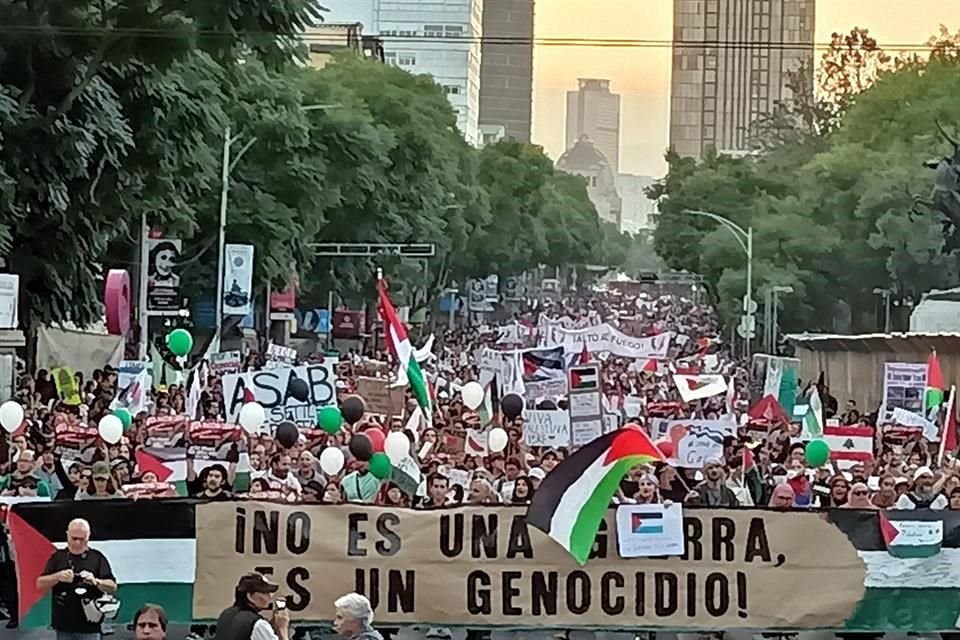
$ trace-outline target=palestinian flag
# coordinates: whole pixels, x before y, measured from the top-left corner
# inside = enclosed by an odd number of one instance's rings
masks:
[[[939,437],[940,441],[937,462],[938,466],[942,466],[945,453],[955,454],[958,447],[958,431],[956,401],[956,387],[952,385],[946,411],[944,417],[942,430]]]
[[[635,428],[622,428],[601,436],[575,452],[547,475],[534,495],[526,515],[527,523],[544,532],[566,549],[581,567],[587,561],[603,517],[622,479],[631,468],[639,464],[666,460],[643,430]]]
[[[385,280],[379,278],[377,284],[379,300],[379,311],[384,327],[384,332],[387,345],[390,352],[399,362],[401,370],[400,380],[407,381],[421,409],[428,427],[432,425],[433,410],[426,379],[417,361],[415,352],[410,341],[405,327],[398,317],[395,307],[389,297]]]
[[[180,500],[155,500],[143,501],[110,500],[61,503],[32,503],[15,505],[8,517],[8,525],[16,559],[21,629],[48,627],[51,619],[51,594],[37,591],[35,583],[55,549],[65,548],[67,524],[74,518],[83,518],[91,523],[92,531],[90,546],[106,555],[119,584],[118,598],[122,605],[116,621],[121,624],[131,621],[134,614],[144,602],[162,603],[172,623],[192,623],[192,605],[196,563],[194,503]]]
[[[151,447],[136,450],[135,458],[139,474],[152,470],[157,476],[159,481],[173,484],[176,488],[179,496],[188,496],[186,484],[187,478],[186,448],[166,448]],[[232,488],[235,492],[248,490],[250,483],[252,469],[248,453],[242,452],[239,456]],[[193,459],[193,468],[198,476],[208,467],[218,464],[229,470],[229,463],[223,460],[198,459]]]
[[[917,510],[901,511],[866,511],[835,509],[824,515],[843,532],[853,545],[865,568],[864,582],[866,591],[853,616],[846,621],[846,628],[907,629],[914,631],[942,631],[955,629],[960,611],[960,513],[948,511]]]
[[[562,346],[557,348],[524,351],[521,355],[524,382],[540,382],[554,380],[563,380],[565,375],[564,350]]]
[[[924,407],[927,415],[939,408],[943,401],[945,387],[942,373],[936,351],[932,351],[927,360],[927,378]]]
[[[599,388],[599,371],[597,365],[588,365],[586,366],[576,367],[569,369],[569,390],[590,390]]]
[[[808,408],[803,418],[802,424],[801,439],[806,440],[814,439],[822,437],[824,432],[824,427],[823,408],[818,386],[815,386],[811,389],[808,401]]]

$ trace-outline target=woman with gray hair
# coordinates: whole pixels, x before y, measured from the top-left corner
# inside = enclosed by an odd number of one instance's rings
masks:
[[[381,635],[372,626],[374,612],[370,601],[363,595],[356,593],[349,593],[335,600],[335,616],[333,624],[335,631],[343,638],[347,640],[383,640]]]

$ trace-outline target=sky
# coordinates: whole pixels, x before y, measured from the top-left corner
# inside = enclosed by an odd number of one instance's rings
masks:
[[[565,93],[576,88],[578,77],[610,78],[612,91],[621,94],[621,172],[660,177],[667,169],[662,157],[668,144],[670,77],[670,45],[646,48],[564,46],[537,45],[534,54],[534,108],[533,141],[543,146],[554,160],[564,151]],[[672,0],[536,0],[536,38],[589,38],[669,41],[672,34]],[[960,29],[960,0],[817,0],[815,41],[818,45],[828,43],[832,32],[847,32],[854,27],[868,28],[881,45],[921,45],[945,23],[952,33]]]

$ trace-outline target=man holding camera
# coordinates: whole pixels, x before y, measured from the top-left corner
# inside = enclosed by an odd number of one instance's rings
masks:
[[[44,592],[52,589],[52,626],[57,635],[57,640],[101,640],[101,621],[91,622],[83,606],[85,600],[94,600],[101,595],[116,593],[117,585],[108,561],[104,555],[97,550],[89,548],[90,526],[86,520],[76,519],[69,523],[67,531],[67,548],[55,551],[48,561],[43,573],[37,580],[37,588]]]
[[[279,587],[259,573],[250,573],[242,576],[236,588],[234,604],[222,612],[217,620],[215,640],[289,640],[289,613],[285,606],[285,601],[279,599],[274,604],[273,597]],[[262,614],[273,609],[272,621],[268,621]]]

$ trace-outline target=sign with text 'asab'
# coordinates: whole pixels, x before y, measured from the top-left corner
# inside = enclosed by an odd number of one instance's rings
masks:
[[[222,379],[227,422],[236,423],[247,390],[253,394],[253,399],[264,407],[269,425],[275,425],[286,420],[291,421],[302,427],[312,427],[316,425],[316,414],[318,409],[336,403],[336,378],[333,359],[327,359],[322,363],[225,375]],[[298,378],[305,382],[309,393],[306,402],[297,399],[291,392],[291,382]]]

